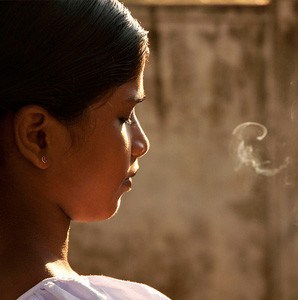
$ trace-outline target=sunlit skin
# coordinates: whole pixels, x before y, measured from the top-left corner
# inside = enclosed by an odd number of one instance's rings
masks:
[[[125,84],[108,94],[103,102],[92,104],[77,124],[67,125],[51,116],[47,111],[38,106],[28,106],[21,109],[16,115],[8,114],[0,123],[0,135],[2,147],[0,155],[3,160],[0,170],[1,209],[0,214],[0,283],[1,299],[15,299],[44,278],[56,276],[77,276],[68,263],[67,255],[68,249],[68,235],[71,220],[84,221],[95,221],[104,220],[114,215],[120,204],[122,194],[130,189],[128,178],[134,175],[139,168],[138,159],[148,151],[149,143],[137,119],[134,108],[144,98],[143,69],[137,79]],[[47,162],[42,162],[41,157],[46,156]]]

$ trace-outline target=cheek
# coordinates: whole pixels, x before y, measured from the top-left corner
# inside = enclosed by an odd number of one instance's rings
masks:
[[[119,140],[121,140],[121,146],[124,150],[126,154],[126,155],[130,155],[131,149],[131,140],[129,132],[126,126],[122,126],[120,133],[120,137]]]
[[[104,165],[105,172],[116,178],[120,176],[122,181],[127,174],[130,167],[131,153],[131,148],[129,134],[124,125],[120,131],[119,124],[117,125],[108,137],[107,137],[105,145],[103,145],[103,158],[101,164]]]
[[[130,142],[129,135],[124,126],[121,131],[118,123],[118,127],[113,127],[109,130],[95,134],[87,140],[80,150],[70,155],[64,164],[64,183],[71,188],[77,190],[75,194],[77,195],[81,194],[85,195],[89,193],[98,197],[102,194],[111,194],[115,192],[115,189],[118,189],[125,177],[130,166]]]
[[[56,181],[55,186],[55,197],[70,217],[78,220],[80,216],[85,218],[88,214],[93,213],[97,216],[110,214],[117,209],[117,201],[123,192],[122,183],[126,176],[130,166],[130,139],[129,134],[124,125],[121,129],[118,123],[117,126],[113,126],[108,130],[101,130],[93,133],[79,149],[74,150],[67,154],[64,160],[55,168],[60,172],[55,174]]]

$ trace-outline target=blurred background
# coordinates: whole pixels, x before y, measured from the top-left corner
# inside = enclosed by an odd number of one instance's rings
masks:
[[[173,299],[186,300],[298,300],[298,178],[297,173],[298,123],[292,122],[290,114],[298,94],[297,82],[298,76],[298,1],[294,0],[213,0],[132,0],[126,2],[133,14],[150,33],[151,53],[145,76],[147,100],[138,107],[138,115],[151,142],[150,152],[140,161],[141,168],[133,183],[133,190],[124,196],[117,216],[105,222],[88,224],[72,224],[70,257],[75,269],[83,274],[101,274],[145,283],[159,289]],[[244,139],[248,150],[256,149],[257,160],[263,168],[272,169],[273,173],[259,172],[255,165],[244,160],[244,166],[237,161],[239,137]],[[245,136],[232,134],[235,127],[246,121],[260,122],[268,128],[268,135],[262,142],[257,139],[258,131]]]

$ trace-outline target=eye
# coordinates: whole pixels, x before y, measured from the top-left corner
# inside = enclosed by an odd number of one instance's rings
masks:
[[[135,123],[136,125],[135,114],[133,110],[130,115],[128,116],[130,117],[123,117],[119,118],[119,120],[121,124],[125,124],[129,126],[133,126]]]
[[[133,122],[130,117],[128,118],[119,118],[119,120],[121,124],[132,125],[133,123]]]

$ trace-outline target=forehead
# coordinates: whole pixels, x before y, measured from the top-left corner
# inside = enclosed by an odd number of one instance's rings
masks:
[[[106,99],[106,101],[115,103],[120,104],[135,104],[139,102],[145,97],[144,92],[143,83],[143,79],[139,80],[134,80],[124,84],[112,91],[112,92]]]
[[[123,103],[134,104],[140,102],[145,96],[143,80],[143,70],[142,70],[137,78],[134,79],[126,83],[125,83],[118,87],[113,89],[109,92],[107,94],[104,98],[93,104],[91,107],[95,109],[99,108],[103,105],[108,102],[109,103],[113,102],[114,103]]]
[[[134,98],[139,99],[144,97],[144,86],[143,82],[144,66],[143,66],[137,78],[134,79],[122,85],[116,89],[114,93],[122,94],[121,95],[128,99],[132,99]]]
[[[107,103],[118,101],[126,103],[131,103],[133,99],[138,103],[145,98],[144,85],[143,81],[145,65],[146,65],[145,60],[142,63],[137,77],[130,81],[125,83],[118,87],[114,88],[107,92],[107,94],[102,98],[100,98],[91,105],[88,110],[91,109],[91,110],[99,108],[103,106]]]

